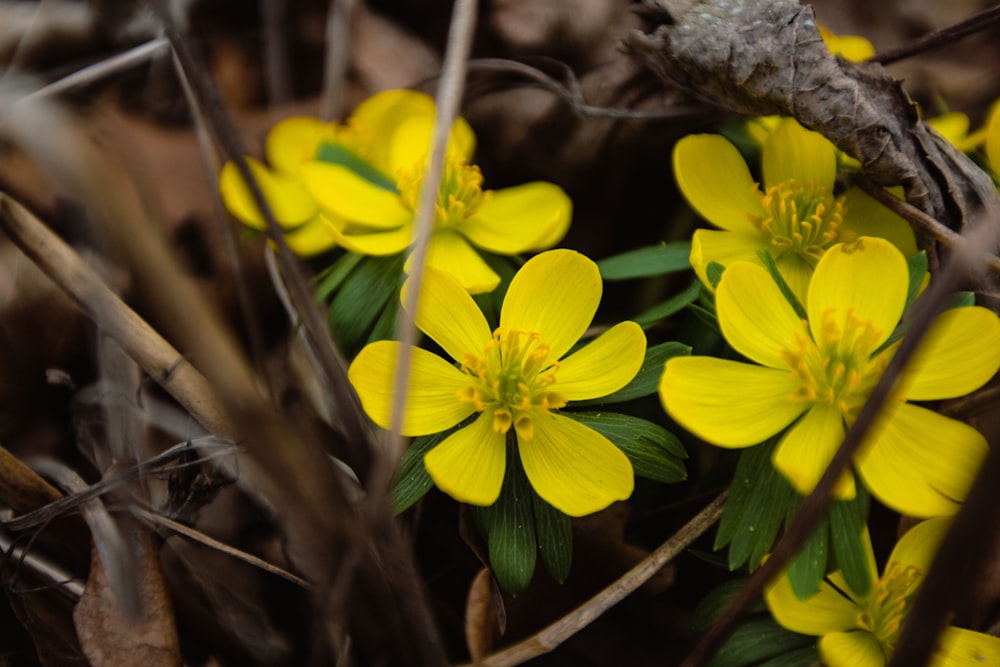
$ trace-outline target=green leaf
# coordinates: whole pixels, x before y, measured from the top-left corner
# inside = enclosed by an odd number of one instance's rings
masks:
[[[490,514],[487,538],[490,562],[494,575],[502,589],[515,595],[524,591],[530,583],[534,572],[538,551],[532,498],[534,493],[523,470],[512,430],[508,434],[507,453],[507,467],[500,495],[495,504],[485,510]]]
[[[713,289],[717,288],[725,268],[723,265],[716,262],[709,262],[706,268],[706,275]]]
[[[768,250],[764,249],[758,251],[758,255],[768,272],[779,288],[782,294],[793,308],[798,317],[805,320],[809,320],[804,307],[788,285],[784,278],[780,273],[772,256]]]
[[[395,308],[401,283],[404,258],[403,253],[389,257],[365,257],[343,282],[331,301],[328,313],[328,319],[332,335],[347,357],[353,357],[365,343],[385,308],[390,307]]]
[[[828,522],[825,518],[819,524],[804,546],[791,562],[788,568],[788,575],[793,591],[800,600],[806,599],[818,591],[820,583],[827,571],[827,558],[829,527]],[[795,510],[790,508],[787,516],[786,527],[790,524]]]
[[[831,509],[829,519],[832,553],[837,567],[842,573],[848,586],[858,595],[865,595],[869,592],[872,582],[868,559],[868,546],[864,539],[867,529],[867,523],[869,499],[867,490],[859,482],[856,498],[850,501],[842,501],[834,502]]]
[[[544,566],[552,578],[560,584],[566,581],[569,574],[572,562],[572,522],[570,517],[555,508],[533,492],[532,496],[537,542]]]
[[[734,570],[745,565],[754,570],[772,547],[775,536],[789,509],[796,504],[796,493],[789,483],[772,465],[771,456],[780,434],[761,444],[741,450],[734,477],[715,539],[715,549],[729,545],[729,567]]]
[[[784,628],[768,616],[755,616],[737,626],[726,642],[722,645],[708,664],[709,667],[749,667],[761,661],[780,656],[815,642],[815,637],[794,633]]]
[[[316,157],[318,161],[342,166],[350,170],[362,178],[383,189],[398,193],[395,181],[384,174],[375,167],[341,144],[325,142],[319,145],[316,152]]]
[[[802,647],[785,653],[760,663],[755,667],[813,667],[820,664],[820,656],[815,641],[814,641]]]
[[[682,310],[697,299],[701,290],[701,283],[696,281],[683,291],[667,300],[648,309],[633,320],[645,329]]]
[[[423,461],[425,454],[459,428],[466,424],[462,424],[444,432],[427,436],[422,436],[414,439],[401,458],[390,493],[390,500],[396,514],[401,513],[410,507],[416,502],[433,486],[433,482],[426,470]]]
[[[315,300],[319,303],[325,302],[362,260],[364,255],[349,252],[339,258],[315,278],[316,286]]]
[[[712,589],[698,604],[692,615],[691,628],[694,633],[701,634],[705,632],[731,604],[748,580],[746,576],[724,582]],[[769,613],[763,600],[758,600],[750,611],[751,614],[760,612]]]
[[[691,247],[690,242],[675,242],[654,246],[640,248],[603,259],[597,262],[603,281],[613,281],[640,278],[687,270],[691,268],[689,259]]]
[[[607,396],[581,401],[573,401],[573,407],[610,404],[623,402],[656,393],[663,371],[664,365],[668,359],[677,356],[687,356],[692,352],[690,347],[678,342],[666,342],[646,349],[644,360],[637,374],[625,387]]]
[[[683,481],[687,476],[683,460],[687,455],[679,439],[664,428],[652,422],[636,417],[617,413],[597,412],[580,413],[570,412],[562,412],[566,416],[572,418],[600,433],[621,449],[629,459],[637,476],[665,483],[673,483]]]
[[[907,310],[916,297],[925,275],[928,269],[928,263],[927,256],[925,251],[921,251],[906,258],[906,261],[909,274],[908,291],[906,301]]]

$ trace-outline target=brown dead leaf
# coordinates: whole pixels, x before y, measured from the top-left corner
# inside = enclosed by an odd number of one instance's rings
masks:
[[[470,586],[466,604],[464,629],[466,642],[472,661],[479,661],[491,652],[504,629],[501,620],[505,615],[503,611],[503,599],[488,568],[483,568],[477,573]]]
[[[118,667],[122,665],[142,665],[146,667],[173,667],[181,664],[180,652],[171,601],[161,567],[158,550],[149,531],[138,526],[132,534],[138,576],[135,582],[142,605],[140,617],[131,622],[122,615],[119,605],[112,595],[109,579],[96,550],[92,550],[92,561],[90,577],[81,599],[74,609],[73,616],[80,643],[90,662],[96,667]]]

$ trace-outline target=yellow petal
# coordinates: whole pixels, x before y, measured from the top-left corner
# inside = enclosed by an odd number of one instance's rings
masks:
[[[534,437],[529,441],[518,441],[518,448],[526,475],[536,492],[552,506],[570,516],[583,516],[603,509],[615,501],[628,499],[633,491],[634,477],[631,464],[623,452],[601,434],[567,417],[550,413],[533,415]]]
[[[252,158],[246,158],[251,171],[273,213],[276,220],[285,228],[294,227],[312,219],[318,212],[317,204],[300,181],[291,175],[272,171],[260,162]],[[227,209],[242,222],[256,229],[265,230],[267,226],[248,188],[235,164],[228,161],[221,170],[219,181],[220,194]]]
[[[784,350],[797,348],[796,340],[808,337],[808,333],[803,322],[797,315],[768,272],[757,264],[738,262],[728,267],[724,273],[716,294],[716,305],[720,327],[727,341],[739,352],[753,361],[772,368],[788,369],[788,363],[783,357]]]
[[[549,359],[559,359],[578,341],[590,324],[599,304],[603,287],[597,264],[580,253],[564,249],[556,249],[539,254],[527,261],[514,276],[506,294],[501,311],[500,324],[505,330],[520,330],[539,333],[550,349]]]
[[[767,247],[768,241],[760,231],[734,232],[730,231],[698,229],[694,233],[692,239],[692,248],[690,260],[693,269],[704,285],[711,288],[707,275],[707,264],[714,262],[727,267],[739,261],[759,263],[757,252],[761,249]]]
[[[363,232],[348,230],[342,232],[336,229],[332,230],[338,244],[347,250],[359,254],[375,256],[386,256],[399,254],[409,246],[412,238],[412,225],[406,224],[401,227],[387,231],[367,231]]]
[[[814,272],[809,288],[807,310],[814,340],[823,340],[824,313],[831,309],[836,311],[835,322],[842,332],[851,313],[859,320],[870,322],[879,332],[876,347],[887,339],[899,321],[905,304],[909,278],[905,259],[897,248],[885,240],[872,237],[863,237],[853,243],[833,246],[823,255]]]
[[[545,182],[534,182],[492,192],[490,199],[481,206],[478,212],[463,225],[461,231],[476,246],[498,254],[513,254],[544,249],[561,240],[569,226],[572,213],[572,203],[564,191],[554,184]]]
[[[293,252],[301,256],[311,256],[325,252],[337,246],[337,237],[334,226],[322,214],[318,214],[313,220],[307,222],[294,230],[285,233],[285,241]]]
[[[804,306],[808,297],[808,286],[811,281],[814,270],[813,266],[802,254],[794,252],[786,252],[778,255],[774,260],[779,273],[799,302]]]
[[[684,136],[675,146],[673,154],[673,169],[679,188],[695,211],[704,218],[722,229],[733,231],[748,232],[754,229],[752,220],[760,218],[764,213],[760,193],[743,158],[732,144],[720,135],[701,134]]]
[[[473,404],[458,401],[458,392],[472,384],[471,379],[441,357],[422,349],[412,348],[410,378],[402,434],[409,436],[428,435],[446,430],[474,412]],[[357,393],[368,416],[381,428],[389,428],[392,408],[394,375],[401,346],[397,341],[378,341],[364,347],[349,367],[348,376]]]
[[[850,188],[844,195],[845,212],[842,225],[838,231],[838,241],[846,243],[852,242],[861,236],[871,236],[883,238],[889,241],[899,249],[906,258],[918,252],[913,230],[905,220],[858,188]]]
[[[786,629],[803,634],[818,636],[834,632],[848,630],[856,627],[856,620],[859,609],[855,604],[824,581],[820,582],[818,592],[805,600],[801,600],[796,596],[787,573],[783,573],[769,584],[765,590],[765,600],[776,621]]]
[[[962,396],[979,388],[992,378],[1000,367],[1000,320],[994,313],[983,307],[975,306],[948,310],[937,318],[904,372],[900,387],[908,399],[917,400],[934,400]]]
[[[428,248],[426,261],[428,266],[453,276],[468,293],[475,294],[490,292],[499,284],[500,278],[459,233],[445,229],[436,231],[432,234]],[[409,259],[404,267],[405,271],[410,272],[411,265]]]
[[[424,458],[424,465],[431,478],[440,489],[458,501],[475,505],[486,506],[493,504],[498,498],[504,477],[506,462],[506,435],[493,431],[491,415],[484,412],[472,423],[458,430],[428,452]]]
[[[484,347],[492,340],[492,332],[482,312],[469,294],[452,276],[433,269],[425,271],[415,322],[420,329],[440,346],[454,359],[461,362],[466,354],[482,355]],[[414,279],[409,277],[403,285],[401,299],[404,305],[408,304]]]
[[[265,154],[270,165],[275,169],[292,174],[297,173],[301,164],[314,159],[318,142],[325,132],[327,124],[318,118],[305,116],[297,116],[283,119],[271,128],[265,142]]]
[[[1000,664],[1000,638],[966,629],[954,627],[947,627],[939,639],[938,648],[930,664],[934,667],[980,667]]]
[[[709,442],[724,447],[743,447],[760,443],[786,427],[808,408],[808,404],[789,400],[799,383],[789,372],[710,357],[677,357],[667,361],[659,387],[661,399],[670,416],[691,432]]]
[[[792,427],[780,442],[773,455],[773,464],[792,484],[800,494],[807,495],[814,490],[844,438],[843,418],[838,410],[831,405],[817,404],[808,410],[802,420]],[[834,492],[836,499],[852,499],[855,495],[854,479],[850,471],[844,471],[837,483]]]
[[[906,532],[893,549],[887,562],[890,565],[895,562],[904,566],[915,565],[926,575],[951,524],[951,517],[940,517],[927,520],[919,523]]]
[[[995,174],[1000,174],[1000,100],[992,105],[986,126],[987,137],[986,139],[985,150],[991,166]]]
[[[769,188],[791,180],[803,185],[814,185],[826,191],[832,191],[836,174],[836,147],[820,133],[805,129],[794,119],[786,118],[769,134],[762,151],[762,163],[765,186]]]
[[[964,152],[974,147],[967,145],[970,120],[966,114],[958,112],[949,112],[925,120],[926,124],[935,130],[950,143]]]
[[[403,120],[396,129],[393,135],[389,155],[389,174],[395,175],[402,169],[423,168],[430,151],[435,120],[433,116],[418,115]],[[457,117],[449,134],[448,155],[467,163],[474,150],[475,144],[474,132],[463,117]]]
[[[874,635],[867,631],[859,630],[851,632],[839,632],[826,635],[819,641],[819,649],[825,665],[829,667],[884,667],[887,663],[887,658],[880,643]]]
[[[629,383],[639,371],[645,356],[646,346],[645,334],[639,325],[633,322],[623,322],[606,331],[596,339],[561,361],[556,376],[557,382],[553,389],[568,401],[583,400],[605,396],[620,389]]]
[[[955,514],[965,496],[988,450],[984,437],[972,427],[921,407],[903,403],[889,406],[855,460],[857,468],[867,486],[882,503],[902,513],[918,517],[929,517]]]
[[[412,220],[412,213],[403,204],[397,193],[381,188],[341,165],[314,161],[305,163],[300,168],[303,183],[316,202],[333,216],[342,218],[350,222],[373,228],[386,230],[400,227]]]

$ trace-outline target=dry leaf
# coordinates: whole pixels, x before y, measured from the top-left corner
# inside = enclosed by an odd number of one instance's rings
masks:
[[[131,540],[135,551],[138,576],[135,582],[142,605],[140,617],[131,622],[123,616],[112,594],[108,577],[95,548],[92,552],[91,573],[82,597],[74,610],[73,616],[80,643],[90,662],[96,667],[118,667],[131,664],[140,664],[146,667],[173,667],[181,664],[180,652],[171,601],[152,534],[148,530],[136,528]]]
[[[503,602],[489,568],[483,568],[477,573],[470,586],[466,603],[464,628],[466,644],[473,661],[479,661],[491,652],[503,629],[500,623],[502,614]]]

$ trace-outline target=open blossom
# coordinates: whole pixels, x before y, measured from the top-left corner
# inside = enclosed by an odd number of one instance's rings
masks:
[[[415,324],[459,364],[417,347],[412,350],[412,366],[402,433],[414,437],[442,432],[477,414],[472,422],[454,432],[424,456],[426,470],[439,488],[461,502],[486,506],[497,501],[506,469],[508,435],[513,434],[526,476],[540,497],[571,517],[589,514],[630,496],[634,485],[633,467],[624,453],[603,435],[558,412],[572,401],[603,397],[627,385],[636,374],[644,360],[646,341],[642,329],[633,322],[620,323],[574,353],[567,354],[588,328],[599,304],[603,286],[596,264],[577,252],[554,249],[531,258],[514,276],[502,305],[499,326],[493,331],[467,291],[450,275],[429,268],[425,276]],[[392,403],[392,385],[401,343],[381,340],[365,347],[350,366],[349,377],[367,413],[377,425],[388,428]]]
[[[421,190],[434,125],[435,109],[433,99],[422,93],[404,90],[382,91],[361,103],[345,124],[327,123],[311,117],[292,117],[277,124],[268,135],[265,147],[268,166],[250,158],[250,166],[293,250],[306,256],[338,246],[358,254],[385,256],[403,253],[413,241],[413,220]],[[444,172],[436,203],[434,226],[428,253],[428,265],[455,276],[470,293],[489,292],[500,280],[475,249],[507,255],[543,250],[557,244],[568,230],[573,204],[562,189],[548,182],[533,182],[495,191],[484,189],[481,170],[469,161],[475,147],[475,135],[464,118],[458,118],[451,129]],[[257,229],[267,228],[234,164],[228,163],[220,174],[220,192],[229,211],[246,224]]]
[[[765,599],[775,619],[784,627],[798,633],[820,636],[819,649],[824,663],[830,667],[884,667],[895,649],[904,621],[951,520],[939,518],[925,521],[911,528],[900,540],[892,552],[880,578],[877,573],[870,540],[864,539],[873,586],[866,596],[853,591],[839,571],[831,574],[820,585],[818,592],[804,600],[799,600],[786,573],[767,586]],[[929,664],[933,667],[952,667],[1000,664],[1000,638],[951,626],[942,633]]]
[[[659,392],[667,412],[680,424],[709,443],[734,448],[756,445],[788,428],[773,454],[773,463],[802,495],[813,490],[899,344],[885,345],[903,315],[908,289],[908,270],[902,254],[884,239],[863,237],[852,243],[833,246],[819,260],[806,297],[807,320],[800,319],[765,269],[747,262],[736,262],[725,270],[715,297],[719,324],[726,341],[749,361],[743,362],[700,356],[673,358],[666,363]],[[881,502],[903,513],[925,517],[955,513],[988,449],[984,437],[970,426],[909,402],[959,397],[984,385],[1000,368],[1000,319],[982,306],[951,309],[939,316],[908,365],[872,431],[853,461],[863,482]],[[854,476],[847,473],[840,480],[835,493],[842,498],[854,497]]]
[[[799,300],[803,302],[813,268],[829,247],[865,235],[887,238],[907,256],[916,252],[916,243],[910,225],[857,188],[850,188],[844,195],[836,196],[833,189],[837,171],[837,150],[820,134],[802,128],[794,119],[785,118],[766,136],[762,150],[764,189],[759,188],[737,148],[721,135],[703,134],[689,135],[678,142],[673,152],[673,168],[679,188],[694,209],[719,229],[699,229],[692,237],[691,264],[699,278],[708,286],[707,267],[712,261],[727,267],[738,260],[759,263],[758,251],[769,250],[781,274]]]

